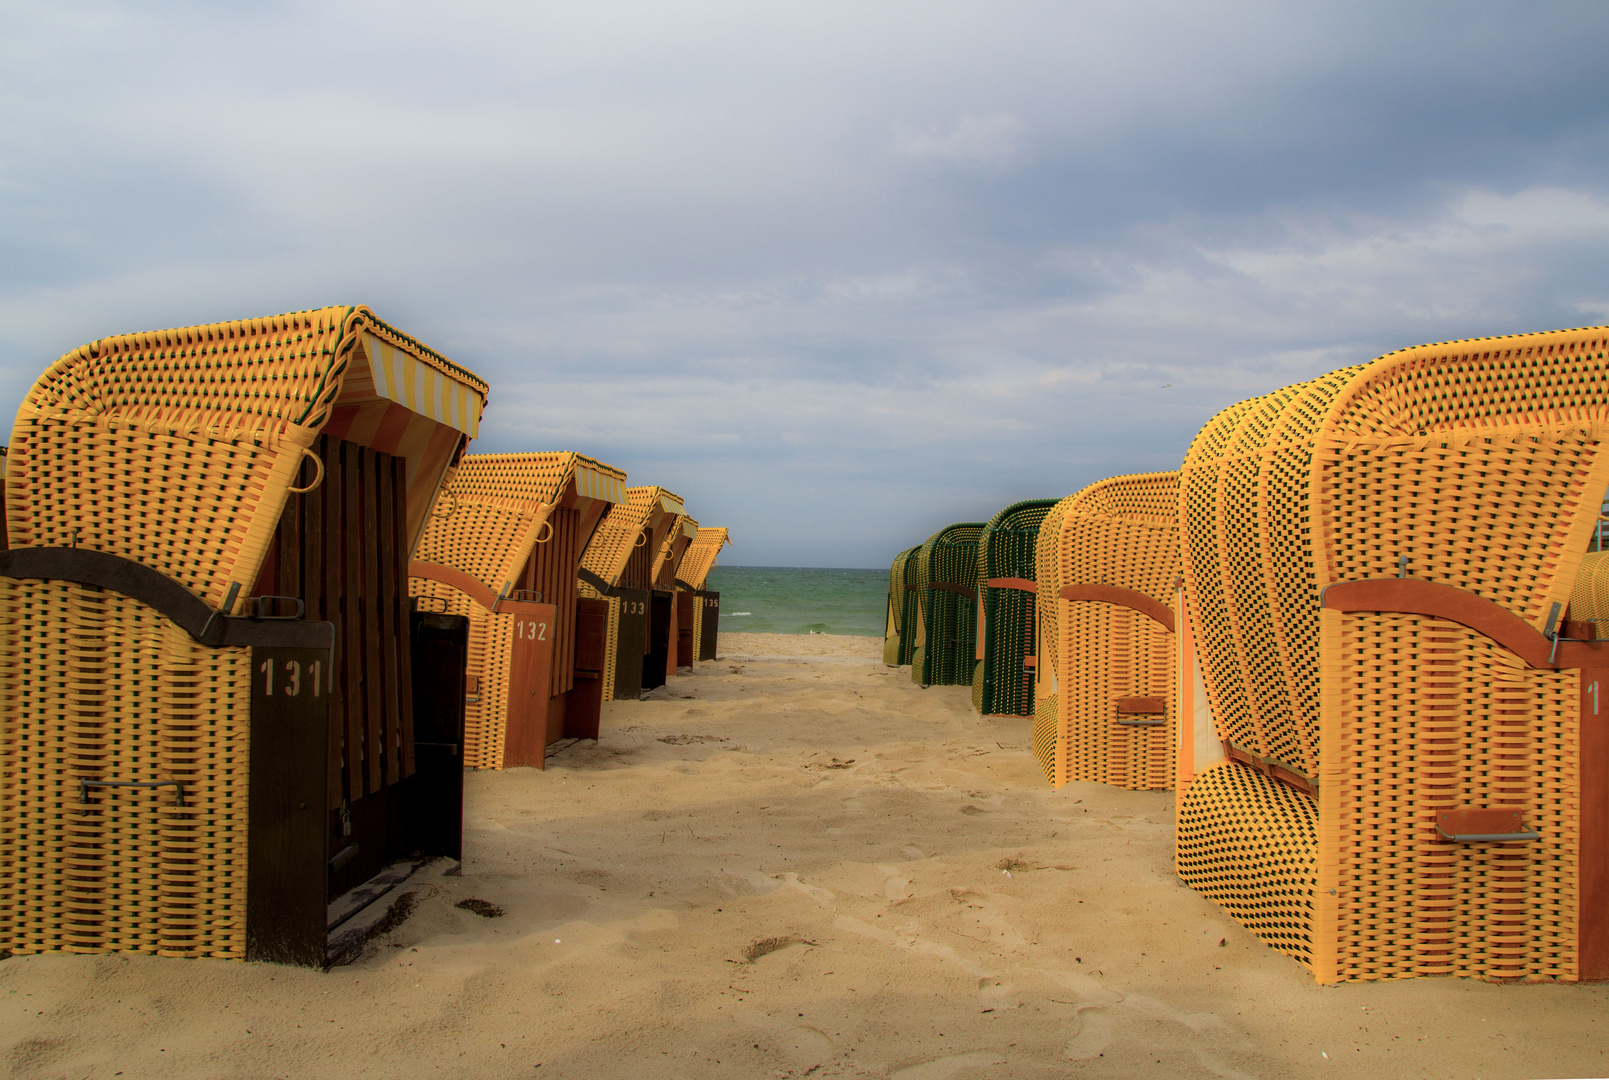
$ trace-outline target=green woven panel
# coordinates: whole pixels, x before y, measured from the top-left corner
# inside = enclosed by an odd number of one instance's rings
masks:
[[[900,552],[891,565],[884,650],[884,662],[892,666],[910,665],[915,647],[916,606],[913,593],[906,589],[906,584],[914,580],[916,557],[922,549],[919,545]]]
[[[921,685],[967,685],[971,682],[975,660],[977,611],[976,584],[979,539],[985,524],[981,522],[949,525],[929,538],[912,561],[916,563],[916,596],[919,604],[920,661],[913,655],[912,678]]]
[[[1034,715],[1033,674],[1026,666],[1026,658],[1036,654],[1036,594],[1019,589],[987,587],[990,579],[1015,578],[1034,582],[1036,545],[1041,524],[1059,500],[1045,499],[1013,503],[992,518],[980,535],[976,583],[985,617],[981,683],[974,696],[974,704],[984,715]]]

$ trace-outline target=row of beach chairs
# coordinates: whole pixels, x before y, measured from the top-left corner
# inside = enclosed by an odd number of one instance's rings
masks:
[[[374,906],[430,858],[461,856],[463,769],[544,764],[547,747],[564,738],[596,738],[603,701],[634,698],[715,654],[719,595],[705,588],[727,530],[698,526],[679,497],[659,487],[628,487],[622,470],[575,453],[467,455],[488,397],[486,382],[360,307],[333,307],[273,317],[103,338],[65,355],[42,374],[22,404],[0,467],[0,946],[9,953],[121,951],[325,965],[349,954]]]
[[[1032,718],[1032,748],[1052,785],[1081,781],[1175,791],[1178,876],[1324,983],[1431,975],[1534,981],[1609,978],[1609,559],[1602,550],[1604,494],[1609,485],[1609,328],[1592,328],[1434,344],[1393,353],[1231,406],[1206,422],[1177,471],[1107,478],[1057,502],[1017,503],[986,524],[955,524],[899,556],[892,567],[884,658],[924,685],[970,683],[980,712]]]

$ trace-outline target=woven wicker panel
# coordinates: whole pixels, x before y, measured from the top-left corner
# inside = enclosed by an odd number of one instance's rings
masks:
[[[115,951],[236,958],[244,957],[250,650],[202,648],[157,612],[135,600],[80,585],[0,578],[0,714],[0,770],[6,778],[1,805],[0,946],[14,952]],[[109,781],[180,781],[186,806],[177,807],[172,789],[90,789],[88,806],[80,801],[79,778]]]
[[[1057,736],[1059,775],[1053,780],[1058,786],[1074,780],[1099,782],[1136,790],[1172,789],[1175,780],[1176,708],[1173,700],[1173,635],[1147,616],[1128,608],[1094,602],[1069,603],[1061,600],[1063,628],[1061,661],[1072,675],[1060,691],[1061,707]],[[1153,726],[1125,725],[1117,711],[1116,700],[1128,697],[1159,697],[1168,704],[1164,724]]]
[[[977,541],[985,525],[981,522],[948,525],[926,540],[916,558],[915,591],[920,617],[916,638],[921,654],[912,653],[912,679],[922,685],[970,685],[975,661],[977,608],[974,597],[935,587],[935,583],[975,591],[978,550]]]
[[[1597,637],[1602,638],[1609,637],[1609,551],[1585,553],[1572,590],[1568,611],[1569,619],[1595,622]]]
[[[1318,809],[1311,798],[1238,762],[1221,762],[1198,774],[1183,801],[1177,823],[1177,870],[1181,879],[1225,908],[1234,918],[1274,947],[1311,966],[1312,962],[1316,895],[1318,888]]]
[[[1104,782],[1135,789],[1171,788],[1174,784],[1177,713],[1173,684],[1174,636],[1150,617],[1126,607],[1091,601],[1048,600],[1050,593],[1041,579],[1048,607],[1057,612],[1041,629],[1054,628],[1054,637],[1044,638],[1039,652],[1052,654],[1057,669],[1059,709],[1051,778],[1058,786],[1073,780]],[[1075,584],[1106,584],[1132,589],[1170,608],[1179,568],[1176,511],[1178,500],[1177,473],[1123,476],[1102,481],[1065,500],[1055,516],[1061,524],[1053,542],[1041,525],[1040,551],[1052,546],[1059,554],[1054,579],[1059,587]],[[1117,700],[1128,697],[1159,697],[1168,703],[1162,725],[1144,726],[1121,723]]]
[[[677,583],[681,562],[699,528],[698,522],[685,514],[673,516],[664,540],[658,546],[650,571],[650,576],[655,588],[666,591],[677,591],[679,587]]]
[[[1181,512],[1185,517],[1184,576],[1197,627],[1197,643],[1213,715],[1227,738],[1261,756],[1279,759],[1304,775],[1316,776],[1319,719],[1317,701],[1317,588],[1311,556],[1301,545],[1311,515],[1309,485],[1312,456],[1310,441],[1333,401],[1360,367],[1353,367],[1246,402],[1216,415],[1196,437],[1181,473]]]
[[[888,608],[889,614],[885,632],[884,663],[893,666],[910,665],[915,646],[915,612],[917,605],[913,603],[913,593],[905,588],[907,583],[914,584],[917,566],[916,558],[922,549],[920,545],[901,551],[891,565]]]
[[[1042,769],[1047,780],[1055,785],[1057,774],[1057,753],[1059,722],[1059,693],[1039,692],[1036,697],[1031,734],[1032,750]],[[1046,650],[1041,650],[1042,657]]]
[[[1035,543],[1035,578],[1040,597],[1058,596],[1062,583],[1061,551],[1057,543]],[[1050,509],[1040,525],[1040,535],[1044,537],[1060,537],[1067,511],[1074,506],[1079,493],[1060,500]],[[1038,623],[1037,641],[1046,643],[1058,641],[1057,605],[1048,602],[1035,605]],[[1036,674],[1041,685],[1060,674],[1055,669],[1054,649],[1041,648],[1040,652],[1047,658],[1040,661]]]
[[[705,590],[709,571],[715,566],[723,545],[730,542],[728,530],[723,527],[700,527],[696,536],[689,545],[682,558],[677,574],[680,579],[695,590]]]
[[[1037,594],[1017,589],[989,588],[989,579],[1012,578],[1034,581],[1036,577],[1036,548],[1041,524],[1059,500],[1033,500],[1016,503],[999,512],[986,526],[979,540],[979,571],[976,579],[983,619],[981,661],[975,680],[974,707],[984,714],[1032,716],[1034,688],[1031,672],[1025,666],[1026,657],[1035,656],[1035,639]]]
[[[1443,974],[1497,978],[1532,976],[1572,977],[1576,968],[1576,851],[1579,840],[1579,670],[1529,670],[1516,655],[1462,625],[1414,615],[1324,612],[1324,721],[1353,766],[1325,769],[1320,840],[1325,860],[1334,859],[1335,933],[1333,977],[1344,980]],[[1466,845],[1445,841],[1435,831],[1436,813],[1466,806],[1515,807],[1542,839],[1528,843]]]
[[[459,569],[500,595],[525,566],[538,539],[549,533],[546,523],[573,478],[578,461],[624,482],[624,473],[573,453],[502,454],[464,456],[449,483],[444,485],[414,558]]]

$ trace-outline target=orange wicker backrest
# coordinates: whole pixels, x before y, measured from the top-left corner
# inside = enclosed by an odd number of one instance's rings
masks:
[[[1112,586],[1137,594],[1160,608],[1171,609],[1175,579],[1178,575],[1177,474],[1161,473],[1124,476],[1101,481],[1060,502],[1041,526],[1036,555],[1040,576],[1041,657],[1049,653],[1057,678],[1055,710],[1035,708],[1034,747],[1049,780],[1059,785],[1072,780],[1091,780],[1138,788],[1173,786],[1173,709],[1170,702],[1165,713],[1119,714],[1119,700],[1171,697],[1172,633],[1140,609],[1117,602],[1063,599],[1062,591],[1070,586]]]
[[[729,543],[728,530],[723,527],[700,527],[683,556],[676,576],[697,591],[705,588],[709,571],[713,568],[724,544]]]

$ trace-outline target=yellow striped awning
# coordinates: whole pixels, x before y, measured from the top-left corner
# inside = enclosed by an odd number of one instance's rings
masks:
[[[626,490],[624,481],[613,474],[604,472],[590,466],[587,460],[578,455],[573,472],[578,496],[602,500],[618,506],[626,503]]]
[[[681,500],[676,496],[661,489],[661,507],[664,512],[673,515],[680,516],[685,514],[685,507]]]
[[[369,359],[376,394],[475,438],[485,401],[476,389],[427,364],[371,333],[364,332],[364,349]]]

